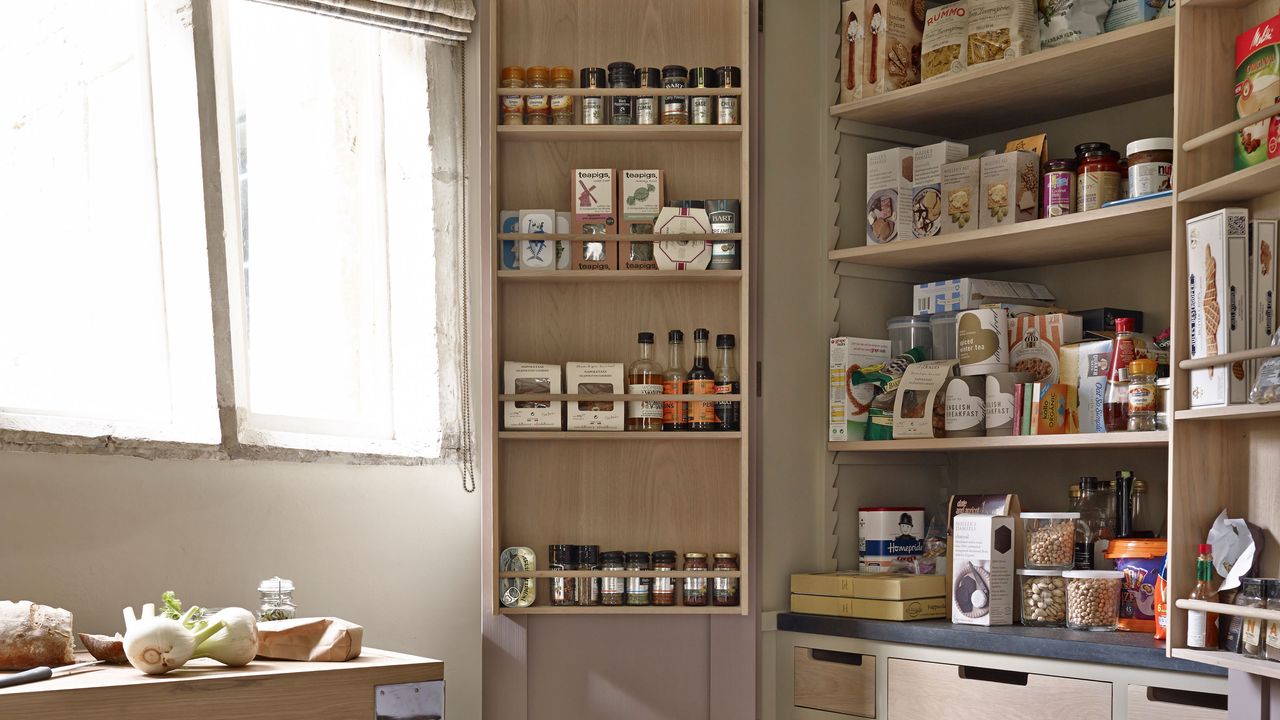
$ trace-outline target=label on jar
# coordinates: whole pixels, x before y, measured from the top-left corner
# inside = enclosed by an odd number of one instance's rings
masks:
[[[723,125],[738,124],[738,104],[739,98],[736,96],[723,96],[719,98],[717,122]]]
[[[657,115],[655,98],[651,97],[642,97],[636,99],[636,118],[637,124],[646,125],[652,125],[657,124]]]
[[[693,423],[711,424],[716,422],[715,402],[700,402],[694,401],[688,403],[688,422]],[[691,380],[686,382],[687,394],[694,395],[713,395],[715,391],[715,382],[711,379]]]
[[[529,95],[526,100],[526,107],[529,112],[540,113],[546,112],[549,107],[548,96],[544,95]]]
[[[696,96],[691,99],[691,124],[702,125],[712,124],[712,98],[709,96]]]
[[[618,125],[628,125],[633,124],[634,98],[625,96],[616,96],[612,98],[611,107],[611,124]]]
[[[674,594],[674,580],[670,578],[658,577],[652,579],[652,589],[655,594]]]
[[[1187,614],[1187,646],[1194,648],[1202,648],[1206,647],[1207,612],[1191,610]]]
[[[1044,217],[1057,217],[1074,212],[1076,204],[1075,181],[1075,174],[1071,171],[1055,171],[1045,173],[1043,179],[1043,193]]]
[[[1280,652],[1280,622],[1276,622],[1272,621],[1267,623],[1266,638],[1266,645],[1272,648],[1276,648]],[[1269,660],[1272,653],[1268,652]]]
[[[1256,618],[1243,618],[1242,638],[1245,645],[1256,648],[1261,643],[1262,629],[1262,621]]]
[[[583,97],[583,125],[599,125],[604,124],[604,102],[602,97]]]
[[[1129,193],[1128,197],[1140,197],[1151,194],[1166,191],[1171,189],[1172,164],[1161,162],[1146,162],[1128,166]]]
[[[620,596],[624,594],[624,579],[619,577],[605,577],[601,579],[601,587],[600,591],[602,596]]]
[[[502,106],[504,113],[522,113],[524,109],[524,97],[517,95],[507,95],[502,97]]]
[[[682,425],[686,420],[687,408],[684,402],[668,401],[663,403],[663,413],[662,417],[664,425]],[[669,395],[684,394],[683,381],[663,381],[663,393]]]
[[[564,111],[572,108],[572,96],[558,95],[552,95],[550,98],[550,106],[553,111]]]
[[[1108,171],[1106,172],[1089,172],[1079,176],[1079,181],[1077,190],[1078,204],[1077,211],[1082,212],[1100,209],[1105,203],[1120,199],[1120,173]]]
[[[1155,386],[1152,384],[1142,384],[1131,382],[1128,389],[1129,412],[1153,412],[1156,407],[1156,399]]]
[[[712,234],[730,234],[736,232],[737,226],[737,214],[730,210],[716,210],[708,212],[708,217]]]
[[[633,419],[656,419],[661,420],[663,416],[663,402],[659,401],[628,401],[626,418]],[[663,384],[633,384],[627,386],[627,394],[646,395],[650,394],[659,395],[663,392]]]

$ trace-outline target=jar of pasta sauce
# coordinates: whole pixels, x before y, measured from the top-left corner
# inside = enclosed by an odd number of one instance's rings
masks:
[[[1075,212],[1077,191],[1076,186],[1076,160],[1071,158],[1051,160],[1046,163],[1042,179],[1042,218],[1057,217]]]
[[[1077,212],[1085,212],[1102,208],[1104,204],[1120,199],[1121,195],[1121,174],[1119,162],[1119,153],[1111,149],[1107,143],[1091,142],[1076,146],[1077,158]]]
[[[1138,197],[1170,190],[1172,173],[1174,143],[1171,137],[1141,139],[1130,143],[1125,147],[1128,163],[1129,197]]]
[[[684,579],[683,586],[683,604],[686,606],[697,607],[709,605],[708,579],[704,577],[689,577]],[[708,571],[707,554],[699,552],[689,552],[684,554],[684,571]]]
[[[739,606],[739,579],[736,575],[712,577],[712,605],[717,606]],[[739,571],[738,555],[734,553],[715,553],[713,571]]]

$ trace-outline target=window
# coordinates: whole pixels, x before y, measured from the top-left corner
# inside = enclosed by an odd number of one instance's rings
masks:
[[[456,403],[452,359],[437,330],[454,319],[450,288],[440,287],[452,256],[436,253],[436,197],[454,198],[433,180],[427,41],[422,37],[244,0],[217,0],[206,17],[181,0],[56,0],[16,5],[0,29],[0,61],[30,72],[9,74],[0,102],[0,247],[0,300],[9,310],[0,323],[0,442],[19,431],[50,437],[127,438],[215,446],[232,430],[236,437],[221,453],[261,447],[424,458],[439,456]],[[225,220],[227,272],[210,271],[206,211]],[[213,72],[196,70],[193,24],[211,22],[212,49]],[[234,390],[234,428],[220,428],[217,391]],[[197,109],[201,85],[215,97],[216,108]],[[222,177],[222,192],[204,196],[205,177]],[[214,304],[220,280],[228,287],[226,308]],[[218,129],[216,151],[206,136],[202,156],[201,111],[206,134]],[[224,367],[214,365],[218,345],[230,349]]]

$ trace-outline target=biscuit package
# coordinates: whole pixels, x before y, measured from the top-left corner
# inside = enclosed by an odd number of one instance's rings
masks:
[[[864,97],[882,94],[919,83],[921,50],[925,18],[924,0],[866,0],[864,15],[867,19],[864,62],[864,80],[862,90]]]
[[[898,386],[893,415],[893,439],[946,437],[946,405],[945,382],[954,375],[957,360],[935,360],[915,363],[907,367]]]
[[[964,157],[968,152],[968,145],[945,141],[915,148],[913,152],[913,187],[911,204],[912,220],[912,232],[914,237],[926,237],[941,234],[943,227],[943,167]]]

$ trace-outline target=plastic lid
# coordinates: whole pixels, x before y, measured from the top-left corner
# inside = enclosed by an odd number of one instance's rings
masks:
[[[1198,545],[1198,549],[1197,550],[1198,554],[1208,554],[1212,553],[1212,546],[1209,544],[1205,544],[1203,543]]]
[[[1163,538],[1152,539],[1111,539],[1103,555],[1108,559],[1155,559],[1164,556],[1167,552],[1167,540]]]
[[[654,341],[654,334],[651,332],[642,332],[638,334],[638,342],[644,344],[652,344]]]
[[[1103,142],[1087,142],[1076,145],[1074,149],[1077,157],[1081,156],[1088,152],[1095,151],[1105,151],[1110,150],[1110,144]]]
[[[1063,570],[1041,569],[1016,569],[1016,575],[1058,577],[1063,575]]]
[[[529,80],[533,80],[535,77],[545,80],[549,78],[550,72],[548,68],[543,66],[532,66],[526,69],[526,76]]]
[[[1120,571],[1094,570],[1069,570],[1062,573],[1063,577],[1069,579],[1123,579],[1124,573]]]
[[[1126,145],[1126,155],[1132,155],[1143,152],[1152,151],[1173,151],[1174,147],[1174,142],[1172,137],[1155,137],[1137,140]]]
[[[699,328],[695,330],[694,335],[695,340],[701,340],[706,341],[709,337],[709,330],[703,328]]]
[[[686,552],[684,555],[685,558],[698,559],[705,559],[707,556],[707,554],[703,552]]]
[[[1024,512],[1020,514],[1020,518],[1025,519],[1080,519],[1080,512]]]
[[[1133,318],[1127,317],[1117,317],[1115,320],[1115,332],[1133,332]]]
[[[953,311],[948,312],[944,312],[934,313],[928,316],[929,322],[932,323],[936,322],[943,323],[950,322],[955,323],[959,312]]]
[[[1052,159],[1047,162],[1044,169],[1047,171],[1062,170],[1074,170],[1077,166],[1077,162],[1075,158],[1062,158],[1058,159]]]
[[[574,72],[573,68],[565,66],[556,66],[551,69],[551,75],[553,79],[560,80],[573,80]]]
[[[523,80],[525,77],[525,71],[523,67],[519,66],[510,66],[502,69],[501,74],[502,79],[518,79]]]
[[[670,330],[668,334],[668,342],[683,342],[684,336],[682,330]]]
[[[277,576],[261,581],[258,587],[258,592],[275,593],[288,593],[293,592],[294,588],[292,580],[281,578]]]
[[[728,348],[730,349],[735,347],[735,336],[732,334],[718,334],[716,337],[716,344],[717,348]]]
[[[714,557],[718,559],[735,559],[739,556],[735,553],[719,552],[714,554]]]
[[[1155,375],[1157,367],[1157,363],[1153,360],[1148,358],[1139,358],[1132,361],[1129,366],[1130,372],[1130,376],[1137,375]]]
[[[901,316],[891,317],[886,324],[888,328],[907,326],[927,326],[929,323],[929,316],[925,315],[918,315],[914,316]]]

